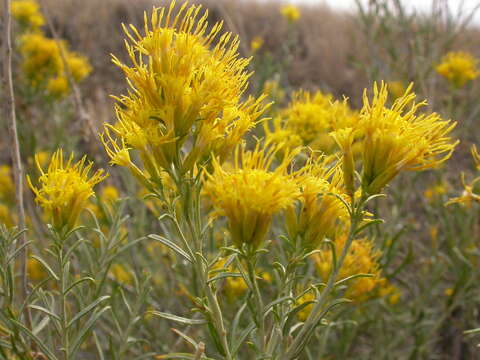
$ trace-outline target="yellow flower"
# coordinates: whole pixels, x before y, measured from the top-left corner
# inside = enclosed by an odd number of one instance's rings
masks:
[[[375,289],[385,281],[381,277],[378,259],[380,255],[379,251],[375,250],[372,242],[367,239],[353,240],[339,273],[338,280],[359,274],[370,274],[372,277],[360,277],[355,279],[349,280],[346,284],[345,296],[355,301],[363,301],[375,295]],[[330,248],[324,248],[314,257],[319,274],[323,280],[327,280],[332,269],[333,259]],[[347,239],[347,235],[341,235],[335,241],[337,258],[342,251]]]
[[[13,204],[15,197],[15,186],[12,179],[11,168],[7,165],[2,165],[0,168],[0,200],[7,202],[5,203]]]
[[[282,16],[288,21],[288,22],[293,23],[298,21],[301,15],[300,10],[295,5],[289,4],[290,5],[286,5],[282,6],[281,11]]]
[[[309,303],[309,304],[302,308],[297,314],[298,319],[303,322],[307,320],[313,308],[314,303]],[[315,296],[311,291],[309,292],[308,292],[303,295],[297,300],[296,305],[301,305],[315,300]]]
[[[257,51],[262,47],[264,43],[264,39],[262,37],[256,36],[251,41],[250,47],[253,53]]]
[[[36,196],[36,202],[41,205],[47,215],[51,220],[54,227],[58,230],[64,229],[69,230],[74,227],[80,213],[87,205],[89,198],[94,195],[93,186],[105,179],[107,175],[103,175],[103,170],[97,170],[92,176],[88,175],[94,163],[86,163],[86,156],[74,164],[73,161],[73,152],[66,163],[64,160],[63,152],[60,148],[52,156],[51,161],[46,172],[42,168],[37,157],[36,160],[37,166],[41,174],[38,187],[33,185],[31,179],[27,176],[28,183]]]
[[[103,202],[107,203],[111,203],[116,201],[119,197],[119,193],[117,188],[111,185],[107,185],[102,188],[100,192],[100,197]]]
[[[480,203],[480,195],[479,190],[477,185],[480,181],[480,177],[475,178],[471,183],[467,184],[465,180],[465,175],[463,172],[461,175],[461,179],[464,190],[461,196],[451,199],[445,204],[448,205],[455,203],[458,203],[466,206],[470,208],[474,202]],[[471,149],[471,153],[475,163],[476,169],[480,171],[480,156],[475,145],[472,145]]]
[[[478,60],[469,53],[465,52],[450,52],[444,56],[441,63],[436,66],[436,70],[440,75],[444,77],[455,87],[459,88],[464,86],[468,81],[473,80],[478,77],[480,73],[477,68],[478,64]]]
[[[454,289],[450,288],[447,288],[447,290],[446,288],[444,292],[445,296],[451,297],[449,296],[452,296],[454,293]]]
[[[240,146],[235,150],[233,167],[222,167],[218,159],[214,159],[212,172],[208,174],[204,187],[204,191],[209,197],[218,215],[227,216],[230,234],[235,245],[240,248],[244,243],[249,245],[253,249],[257,248],[267,235],[273,215],[291,206],[300,194],[297,185],[287,172],[287,168],[296,153],[287,153],[281,162],[274,170],[270,170],[278,150],[275,146],[263,150],[258,144],[253,151],[246,151],[244,147]]]
[[[229,276],[224,279],[224,285],[223,289],[225,294],[230,302],[232,302],[248,290],[248,286],[243,277],[235,277]],[[223,269],[229,272],[234,272],[238,273],[237,269],[231,264],[227,267],[225,266],[228,259],[224,258],[220,258],[212,267],[212,271],[209,277],[212,278],[217,275],[220,270]]]
[[[400,299],[401,297],[401,293],[399,289],[394,285],[391,284],[384,278],[379,281],[379,288],[378,295],[383,298],[386,298],[388,302],[392,305],[396,305]]]
[[[431,201],[440,197],[445,194],[446,194],[447,190],[446,185],[442,183],[438,183],[429,188],[427,188],[424,192],[424,197],[429,201]]]
[[[360,114],[360,119],[354,130],[361,134],[360,149],[362,156],[362,188],[366,194],[373,194],[380,193],[383,188],[402,171],[419,171],[436,167],[448,159],[459,141],[454,142],[448,136],[456,124],[449,121],[442,120],[438,114],[417,114],[419,108],[426,105],[426,102],[415,103],[415,94],[411,92],[412,83],[407,89],[403,96],[395,100],[390,108],[386,107],[388,95],[386,84],[382,83],[379,89],[375,82],[372,103],[368,100],[366,90],[364,94],[364,104]]]
[[[66,55],[66,61],[68,69],[74,81],[79,82],[88,76],[92,72],[92,68],[87,58],[81,55],[74,52],[68,52]]]
[[[332,95],[323,93],[319,91],[313,94],[303,91],[298,91],[293,96],[293,100],[286,109],[281,112],[279,117],[273,121],[273,131],[267,123],[265,129],[267,139],[272,142],[284,141],[287,147],[297,147],[299,143],[312,149],[328,153],[332,152],[335,147],[335,141],[329,134],[331,131],[349,126],[357,120],[357,115],[349,107],[346,101],[340,102],[334,100]]]
[[[341,174],[336,167],[331,168],[328,163],[328,159],[323,159],[314,163],[308,164],[301,170],[296,173],[295,176],[301,192],[299,198],[300,200],[298,208],[290,207],[287,211],[286,221],[288,232],[291,238],[299,235],[303,241],[303,245],[309,249],[315,249],[325,237],[334,237],[337,232],[343,230],[349,221],[349,216],[348,211],[345,206],[339,198],[343,198],[348,202],[348,198],[342,188]]]
[[[27,263],[27,270],[29,279],[35,282],[39,282],[47,277],[47,274],[44,268],[39,261],[34,258],[28,258]]]
[[[61,76],[60,77],[50,78],[48,81],[46,89],[47,89],[48,93],[54,97],[60,98],[65,96],[69,94],[70,90],[70,89],[67,77]]]
[[[117,282],[127,284],[132,284],[133,280],[133,278],[132,274],[128,271],[127,271],[123,265],[116,263],[111,266],[109,273]]]
[[[11,3],[11,7],[12,15],[16,20],[24,26],[34,29],[37,29],[45,24],[45,20],[43,16],[40,11],[40,6],[36,1],[32,0],[16,0]]]
[[[14,212],[14,210],[1,203],[0,204],[0,224],[2,224],[9,228],[15,225],[15,222],[13,218]]]
[[[88,59],[73,52],[69,51],[67,42],[63,40],[58,41],[54,39],[48,38],[43,33],[30,32],[21,36],[19,49],[22,56],[22,61],[21,66],[24,74],[31,86],[40,89],[45,89],[47,93],[55,97],[61,97],[70,94],[70,87],[68,83],[68,72],[72,75],[72,79],[76,82],[83,80],[91,71],[91,66],[88,61]],[[62,57],[62,52],[65,57],[65,63]],[[67,73],[65,66],[69,69]]]
[[[480,171],[480,155],[478,152],[476,145],[472,145],[471,150],[471,154],[473,158],[475,164],[476,170]]]
[[[131,88],[127,95],[116,97],[117,124],[105,126],[117,139],[111,138],[109,144],[118,143],[119,152],[108,150],[113,162],[131,167],[130,160],[126,160],[129,152],[136,149],[145,172],[145,177],[154,182],[159,179],[162,170],[170,171],[173,163],[180,165],[179,171],[192,171],[197,162],[208,160],[213,152],[222,159],[230,154],[245,133],[254,127],[265,108],[262,102],[263,98],[242,100],[250,74],[246,71],[249,60],[238,56],[239,39],[230,33],[221,33],[221,24],[217,23],[210,27],[207,23],[207,12],[201,14],[199,6],[182,5],[175,17],[171,16],[175,6],[174,0],[168,8],[153,9],[150,20],[145,19],[145,35],[132,26],[125,30],[128,40],[126,45],[131,65],[124,64],[114,56],[114,63],[123,70]],[[185,152],[179,151],[185,143],[189,145]],[[123,161],[119,161],[120,150]]]

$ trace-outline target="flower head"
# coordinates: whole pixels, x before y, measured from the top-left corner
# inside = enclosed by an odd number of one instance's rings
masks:
[[[86,156],[76,163],[73,163],[73,152],[67,161],[64,160],[62,149],[55,152],[52,156],[48,169],[44,171],[39,163],[38,158],[36,160],[38,169],[41,174],[38,180],[39,184],[38,187],[33,185],[30,177],[27,177],[30,187],[36,196],[36,202],[41,205],[47,215],[51,220],[53,225],[57,230],[70,229],[74,227],[81,211],[88,205],[88,199],[94,195],[93,187],[107,177],[102,170],[97,170],[92,176],[90,173],[93,163],[86,164]]]
[[[264,39],[262,37],[256,36],[251,40],[251,42],[250,47],[253,53],[257,51],[262,47],[264,43]]]
[[[266,123],[265,128],[267,139],[273,142],[285,142],[286,146],[292,148],[300,145],[307,146],[312,149],[328,153],[332,152],[335,147],[335,141],[330,135],[331,131],[349,126],[357,121],[357,115],[349,107],[346,101],[340,102],[334,100],[332,95],[323,93],[319,91],[313,94],[303,91],[298,91],[293,96],[293,101],[280,114],[272,123],[273,129]]]
[[[47,38],[44,34],[37,32],[29,32],[22,35],[20,39],[20,52],[22,56],[22,63],[21,65],[23,73],[30,85],[38,90],[45,90],[50,95],[54,97],[60,97],[68,95],[71,91],[67,76],[71,75],[73,81],[79,82],[85,78],[92,70],[91,66],[87,58],[69,50],[66,41]]]
[[[45,24],[45,20],[43,16],[40,11],[40,6],[36,1],[32,0],[16,0],[11,3],[11,7],[12,15],[17,21],[25,27],[35,30],[39,28]]]
[[[377,194],[396,176],[403,171],[419,171],[436,167],[441,164],[449,158],[458,142],[453,140],[448,136],[456,124],[442,119],[437,113],[425,114],[418,114],[418,110],[427,102],[415,103],[415,94],[411,92],[412,85],[410,85],[404,95],[394,101],[392,107],[387,107],[388,92],[386,86],[383,82],[379,88],[375,83],[373,98],[370,104],[365,90],[364,97],[364,104],[360,114],[360,120],[354,128],[355,132],[361,134],[360,149],[362,160],[362,188],[366,194]],[[333,137],[338,136],[339,132],[333,132]],[[343,148],[348,142],[339,145]]]
[[[291,207],[287,210],[287,215],[286,222],[289,235],[292,239],[299,234],[306,249],[314,249],[318,247],[322,240],[326,237],[332,238],[349,223],[349,216],[348,211],[340,198],[343,198],[346,202],[348,198],[343,189],[343,184],[341,174],[337,166],[332,167],[329,163],[329,158],[323,158],[319,160],[308,164],[303,168],[295,173],[295,178],[300,190],[299,202],[297,208]]]
[[[244,147],[238,146],[235,152],[233,166],[222,166],[216,158],[213,162],[213,171],[207,174],[204,186],[204,192],[210,199],[218,215],[227,217],[231,236],[234,243],[238,248],[246,244],[256,249],[267,235],[273,216],[283,210],[293,205],[299,194],[298,186],[287,172],[287,168],[295,153],[288,153],[276,168],[271,169],[278,149],[274,147],[263,149],[259,145],[252,151],[247,151]]]
[[[373,243],[367,239],[353,240],[339,273],[339,279],[343,279],[358,274],[368,274],[372,277],[361,277],[348,281],[346,287],[345,296],[356,301],[362,301],[369,298],[375,294],[374,290],[383,285],[386,280],[382,278],[378,259],[381,253],[374,249]],[[322,279],[327,279],[332,270],[333,262],[333,255],[330,248],[325,248],[315,255],[315,260],[318,272]],[[341,253],[347,239],[347,235],[341,235],[335,241],[335,248],[337,256]]]
[[[297,22],[300,18],[301,14],[300,11],[297,6],[290,4],[288,5],[284,5],[281,9],[281,13],[282,15],[288,22],[293,23]]]
[[[464,86],[468,81],[473,80],[480,75],[478,68],[478,60],[470,54],[466,52],[450,52],[444,56],[441,63],[436,66],[436,70],[440,75],[444,77],[455,87],[459,88]]]
[[[201,13],[201,7],[183,4],[175,17],[171,16],[176,4],[174,0],[168,8],[155,8],[149,20],[145,15],[145,31],[143,35],[133,26],[125,29],[128,40],[126,45],[131,64],[127,65],[114,57],[114,63],[123,69],[131,89],[127,94],[116,98],[117,124],[107,126],[127,151],[138,151],[145,170],[151,178],[157,177],[161,169],[170,170],[173,163],[179,164],[184,172],[192,170],[197,162],[210,158],[212,152],[223,159],[235,148],[242,136],[254,126],[265,108],[261,98],[241,100],[250,76],[247,70],[249,60],[238,56],[239,39],[230,33],[222,33],[220,23],[208,27],[207,12]]]

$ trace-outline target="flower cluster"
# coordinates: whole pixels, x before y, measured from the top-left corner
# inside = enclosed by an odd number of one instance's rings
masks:
[[[373,243],[367,239],[359,239],[353,241],[348,251],[342,267],[339,273],[339,279],[344,279],[357,274],[368,274],[368,277],[360,277],[348,281],[346,285],[345,294],[346,297],[356,301],[364,301],[375,294],[375,289],[379,289],[381,286],[386,287],[386,280],[382,278],[378,259],[380,255],[379,251],[374,249]],[[326,280],[332,270],[333,262],[333,254],[329,248],[325,248],[315,255],[315,261],[318,272],[322,279]],[[335,241],[335,250],[338,257],[344,247],[347,237],[346,235],[341,235]]]
[[[380,193],[385,186],[402,171],[418,171],[437,167],[449,158],[458,142],[453,140],[448,136],[456,124],[446,120],[442,120],[437,113],[419,114],[417,110],[426,105],[426,102],[415,103],[415,94],[411,91],[413,85],[409,86],[403,96],[396,99],[391,107],[387,107],[388,93],[386,84],[382,83],[379,89],[376,83],[371,104],[365,90],[364,97],[364,104],[360,114],[360,118],[355,127],[342,129],[331,133],[344,154],[344,169],[349,169],[350,173],[344,170],[346,178],[352,178],[352,173],[353,154],[351,149],[355,136],[362,136],[359,145],[362,161],[362,187],[366,195]]]
[[[79,82],[89,75],[92,69],[87,59],[83,56],[69,50],[67,42],[48,38],[43,34],[39,32],[29,32],[22,35],[20,39],[20,52],[23,58],[21,66],[24,74],[30,85],[38,89],[44,89],[51,97],[60,98],[69,94],[71,90],[68,77],[71,76],[72,81]]]
[[[245,133],[255,126],[259,117],[265,109],[262,98],[242,100],[250,75],[247,71],[249,60],[238,56],[239,39],[230,33],[221,33],[221,23],[209,27],[207,21],[207,12],[200,14],[201,7],[183,4],[174,18],[175,1],[169,8],[154,9],[150,21],[146,21],[144,35],[132,26],[126,32],[128,39],[127,47],[131,65],[124,64],[115,57],[114,62],[123,70],[131,87],[127,95],[116,97],[117,124],[106,126],[103,142],[114,164],[126,166],[149,182],[158,182],[162,170],[185,173],[193,170],[196,164],[206,162],[214,153],[222,162],[240,141]],[[129,153],[134,150],[138,152],[144,171],[133,165]]]
[[[284,5],[280,10],[282,15],[289,23],[293,23],[297,22],[300,18],[301,14],[300,11],[297,6],[290,4],[288,5]]]
[[[330,153],[335,149],[335,142],[329,133],[335,130],[351,126],[357,121],[358,116],[348,105],[345,101],[334,101],[332,94],[325,94],[319,91],[313,94],[305,91],[298,91],[293,96],[293,100],[286,109],[282,110],[279,115],[273,121],[271,125],[267,124],[265,126],[266,137],[270,142],[279,143],[284,143],[287,148],[294,148],[298,146],[306,146],[314,150],[319,150],[323,152]]]
[[[473,80],[479,76],[480,72],[478,69],[478,60],[470,54],[465,52],[451,52],[445,55],[440,64],[436,66],[436,70],[439,74],[447,79],[454,87],[459,88],[463,87],[467,82]]]
[[[66,162],[61,149],[53,154],[49,165],[47,171],[44,171],[37,158],[37,167],[41,174],[38,180],[39,184],[38,187],[33,185],[29,176],[27,179],[30,187],[36,196],[36,202],[40,204],[51,221],[53,226],[59,231],[73,229],[81,212],[88,204],[88,199],[94,195],[93,187],[107,177],[102,170],[98,170],[92,175],[89,174],[94,163],[86,163],[86,156],[76,163],[73,163],[73,153]]]
[[[34,0],[16,0],[11,3],[11,7],[12,15],[24,28],[34,31],[38,31],[45,23],[45,19],[41,13],[39,4]]]
[[[258,145],[253,151],[248,151],[242,146],[237,147],[234,157],[233,164],[226,163],[223,167],[216,158],[213,162],[213,171],[206,175],[207,179],[204,185],[204,192],[210,199],[218,215],[226,216],[229,222],[229,228],[233,243],[239,247],[246,244],[255,249],[261,244],[268,232],[273,216],[281,211],[291,207],[300,194],[299,189],[292,176],[288,174],[288,167],[296,152],[288,153],[274,170],[272,168],[278,148],[274,147],[263,149]]]

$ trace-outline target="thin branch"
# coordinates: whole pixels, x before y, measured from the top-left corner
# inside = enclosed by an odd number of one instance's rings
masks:
[[[15,100],[13,87],[12,64],[12,41],[11,8],[11,0],[4,0],[3,23],[3,66],[2,87],[4,91],[3,109],[5,119],[7,120],[10,143],[11,155],[15,186],[16,203],[18,214],[18,227],[22,230],[26,228],[25,221],[25,215],[23,195],[23,171],[18,136],[15,107]],[[28,295],[27,262],[28,250],[25,246],[19,258],[20,264],[21,281],[20,292],[20,303],[23,303]],[[26,305],[24,314],[27,327],[31,330],[31,319],[30,308]],[[27,241],[25,232],[23,232],[19,238],[19,242],[18,246],[22,247]]]

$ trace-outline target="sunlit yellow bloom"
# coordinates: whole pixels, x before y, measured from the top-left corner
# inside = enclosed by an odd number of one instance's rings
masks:
[[[452,296],[454,293],[454,289],[450,288],[447,288],[447,290],[446,288],[444,292],[445,296],[451,297],[449,296]]]
[[[36,202],[41,205],[45,212],[52,222],[53,226],[58,230],[64,229],[68,230],[74,227],[80,213],[87,205],[89,198],[94,195],[93,186],[106,178],[102,170],[97,170],[91,177],[89,173],[93,165],[91,162],[87,164],[85,155],[78,163],[73,163],[73,152],[67,161],[64,161],[63,152],[60,148],[53,154],[50,163],[46,172],[42,169],[37,157],[36,160],[38,169],[42,175],[38,178],[39,186],[37,187],[33,185],[30,177],[26,177],[32,190],[36,196]]]
[[[242,100],[250,75],[247,71],[249,60],[238,56],[239,39],[230,33],[222,33],[220,22],[210,27],[207,23],[207,12],[200,14],[200,6],[189,6],[185,2],[173,17],[175,1],[167,8],[154,9],[149,20],[145,15],[145,32],[143,36],[133,25],[125,29],[128,40],[126,45],[131,65],[124,64],[115,57],[113,62],[123,70],[131,88],[127,95],[116,97],[117,103],[116,108],[117,124],[106,126],[118,144],[118,151],[108,151],[114,163],[131,166],[127,156],[130,151],[137,150],[145,176],[152,181],[159,179],[162,170],[171,171],[172,164],[180,165],[182,171],[192,171],[198,161],[208,160],[213,152],[221,159],[226,158],[240,141],[243,135],[253,127],[264,110],[263,98]],[[185,152],[178,151],[186,144]],[[118,159],[121,151],[123,160]]]
[[[279,117],[272,122],[273,130],[267,123],[264,127],[268,141],[277,142],[283,140],[287,146],[297,147],[300,143],[314,150],[318,150],[329,153],[335,148],[335,141],[330,135],[331,131],[349,126],[356,122],[357,116],[349,107],[346,101],[340,102],[334,100],[332,95],[323,93],[319,91],[313,94],[303,91],[298,91],[293,96],[293,100],[286,109],[281,112]]]
[[[282,6],[281,11],[282,16],[290,22],[293,23],[299,20],[299,19],[301,15],[300,11],[297,6],[290,4]]]
[[[275,169],[271,170],[278,149],[274,147],[264,150],[258,144],[253,151],[247,151],[244,147],[238,146],[235,152],[233,166],[222,166],[216,158],[213,162],[213,171],[207,175],[207,180],[204,186],[204,191],[209,197],[218,215],[227,216],[230,234],[235,245],[241,247],[244,243],[256,249],[267,235],[273,215],[291,206],[300,194],[297,185],[286,171],[295,153],[287,153],[281,162]]]
[[[343,190],[343,185],[340,172],[337,167],[332,168],[325,159],[313,164],[307,164],[306,167],[295,174],[301,193],[299,197],[300,200],[298,208],[290,207],[287,211],[286,221],[288,232],[291,238],[299,235],[304,242],[304,246],[310,249],[315,249],[325,237],[334,237],[337,232],[343,230],[349,221],[349,215],[345,206],[339,198],[343,198],[345,202],[349,200]]]
[[[362,301],[374,295],[376,287],[384,283],[381,277],[381,273],[378,261],[380,255],[379,251],[375,250],[372,242],[367,239],[360,239],[358,240],[353,240],[339,273],[338,280],[359,274],[368,274],[372,277],[361,277],[349,280],[346,284],[345,296],[355,301]],[[330,248],[325,248],[319,253],[315,255],[315,259],[318,272],[323,280],[327,279],[332,269],[333,261],[333,257]],[[347,235],[342,235],[335,240],[335,246],[337,258],[342,251],[347,239]]]
[[[366,90],[364,94],[364,103],[358,124],[354,127],[355,131],[361,133],[362,139],[360,144],[362,159],[362,188],[366,194],[377,194],[396,176],[403,171],[419,171],[436,167],[448,159],[459,141],[454,142],[448,135],[455,126],[455,122],[442,120],[438,114],[417,114],[419,108],[425,106],[427,102],[415,103],[415,94],[411,92],[413,84],[409,86],[404,96],[396,99],[390,109],[386,107],[388,96],[387,87],[383,82],[379,89],[375,82],[372,103],[368,99]]]
[[[441,63],[436,67],[436,71],[450,82],[454,86],[458,88],[463,87],[468,81],[473,80],[479,76],[480,74],[478,70],[478,60],[469,53],[465,52],[451,52],[444,56]]]
[[[309,304],[302,308],[297,314],[297,316],[300,321],[306,321],[311,312],[313,308],[314,303],[309,303]],[[301,305],[315,300],[315,294],[310,291],[303,295],[297,300],[296,305]]]
[[[10,166],[6,165],[0,165],[0,200],[10,204],[14,203],[15,195],[15,188],[12,177],[11,170]]]
[[[33,29],[37,29],[45,24],[45,20],[43,16],[40,11],[40,6],[36,1],[32,0],[16,0],[11,3],[11,7],[12,15],[16,20],[24,26]]]
[[[250,47],[253,53],[257,51],[262,47],[264,43],[264,39],[262,37],[256,36],[251,41]]]
[[[133,282],[133,278],[132,274],[128,271],[126,269],[123,265],[116,263],[111,266],[109,273],[117,282],[127,284],[132,284]]]

